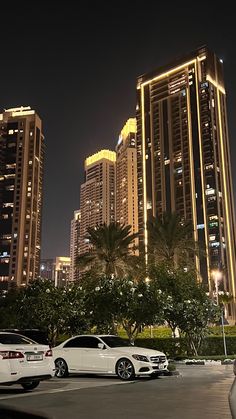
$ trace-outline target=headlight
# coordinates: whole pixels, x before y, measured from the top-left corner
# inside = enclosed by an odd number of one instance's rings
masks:
[[[135,354],[131,356],[133,357],[133,358],[139,361],[148,362],[150,362],[148,358],[146,356],[142,355]]]

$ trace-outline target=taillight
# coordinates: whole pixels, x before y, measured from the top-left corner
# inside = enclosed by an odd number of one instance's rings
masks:
[[[0,351],[0,356],[2,356],[2,359],[20,359],[24,358],[24,354],[20,352],[16,351]]]
[[[50,349],[51,350],[47,350],[45,354],[46,357],[51,357],[52,355],[52,350]]]

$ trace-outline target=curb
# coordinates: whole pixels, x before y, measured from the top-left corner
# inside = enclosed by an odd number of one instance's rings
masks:
[[[199,360],[190,359],[186,360],[180,361],[175,361],[176,364],[183,365],[189,365],[204,366],[202,365],[208,366],[227,365],[232,365],[234,364],[234,360],[230,359],[220,360]]]

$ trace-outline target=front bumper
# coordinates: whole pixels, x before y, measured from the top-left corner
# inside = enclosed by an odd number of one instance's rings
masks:
[[[140,361],[136,361],[135,366],[135,371],[136,375],[145,375],[161,375],[166,371],[168,370],[168,363],[167,361],[163,363],[144,362]]]

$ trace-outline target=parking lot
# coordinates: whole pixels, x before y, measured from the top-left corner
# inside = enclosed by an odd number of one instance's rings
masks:
[[[228,393],[233,380],[232,365],[220,366],[179,366],[180,376],[164,377],[157,379],[143,378],[127,383],[121,381],[113,377],[74,376],[64,379],[55,378],[46,382],[42,382],[38,388],[31,392],[25,393],[18,387],[0,387],[0,405],[12,407],[40,413],[51,419],[59,419],[68,417],[73,418],[89,419],[109,417],[113,419],[124,418],[152,418],[169,419],[173,418],[188,419],[231,419],[228,404]]]

